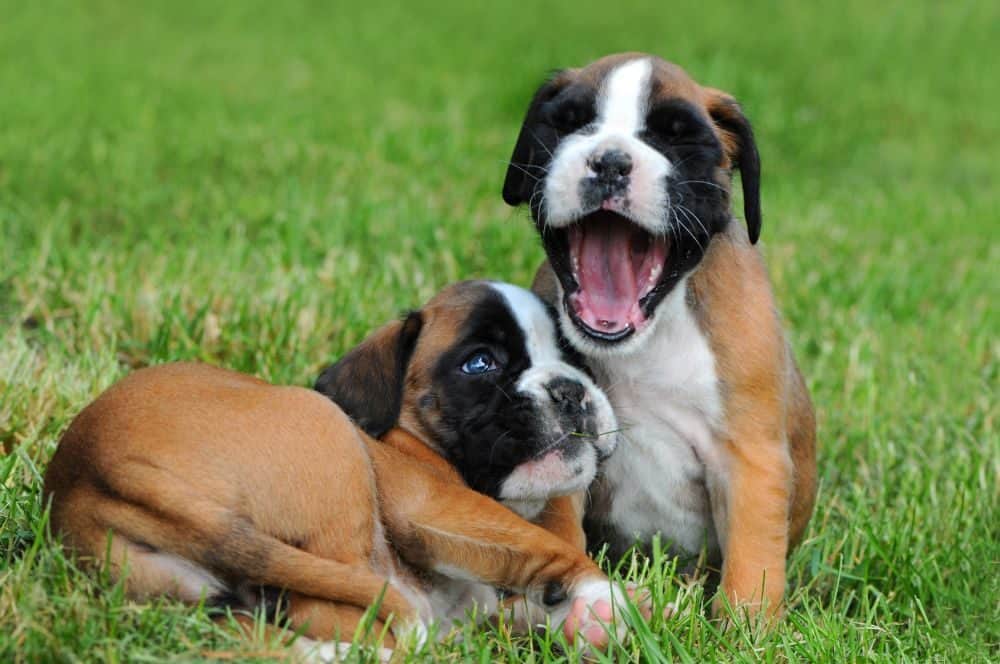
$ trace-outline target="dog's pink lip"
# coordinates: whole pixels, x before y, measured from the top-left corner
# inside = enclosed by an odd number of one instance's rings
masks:
[[[564,453],[561,446],[552,446],[519,465],[520,470],[537,479],[546,479],[551,480],[565,476],[570,472],[570,467],[564,458]]]
[[[670,245],[665,237],[653,235],[615,211],[603,209],[592,213],[567,229],[569,265],[576,288],[567,294],[566,303],[568,311],[576,324],[588,335],[609,342],[620,341],[646,326],[650,319],[644,307],[645,301],[661,282]]]

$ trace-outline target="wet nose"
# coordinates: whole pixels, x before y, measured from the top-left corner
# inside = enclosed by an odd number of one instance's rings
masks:
[[[546,389],[554,405],[562,412],[571,416],[583,414],[583,407],[582,403],[586,393],[584,386],[579,382],[568,378],[561,377],[553,380],[546,385]]]
[[[592,156],[588,163],[590,169],[599,177],[611,179],[627,176],[631,171],[633,167],[632,159],[629,154],[620,149],[609,149]]]

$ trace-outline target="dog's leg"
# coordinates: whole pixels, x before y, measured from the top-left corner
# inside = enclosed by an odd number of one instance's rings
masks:
[[[722,590],[731,605],[745,610],[752,616],[762,612],[768,617],[779,616],[784,591],[786,556],[788,551],[789,505],[792,481],[791,461],[780,434],[772,431],[765,434],[751,427],[735,427],[731,425],[732,438],[727,442],[728,481],[724,490],[726,505],[715,505],[715,509],[724,511],[724,526],[719,533],[723,551]],[[722,610],[718,600],[715,605],[717,615]]]
[[[363,642],[374,643],[379,636],[384,636],[382,643],[387,647],[393,647],[395,643],[394,635],[385,631],[385,623],[377,618],[372,621],[370,628],[364,634],[358,633],[358,627],[362,624],[366,610],[362,607],[309,597],[298,593],[292,593],[288,600],[289,604],[287,617],[291,625],[297,628],[304,628],[303,633],[310,638],[323,641],[334,640],[352,642],[356,636]]]
[[[583,493],[566,496],[561,496],[550,499],[536,521],[538,525],[576,548],[586,550],[586,538],[582,526],[583,506],[585,498]]]
[[[792,359],[785,342],[764,263],[759,253],[751,249],[738,226],[732,224],[728,233],[713,240],[701,269],[691,279],[715,357],[719,382],[725,386],[725,433],[718,441],[723,467],[708,479],[713,517],[723,556],[721,589],[732,606],[745,608],[752,616],[762,612],[769,617],[779,615],[785,582],[785,562],[789,546],[790,506],[793,493],[793,462],[787,426],[790,390],[788,364]],[[792,409],[810,408],[807,395],[802,406],[791,405]],[[813,422],[806,420],[801,423],[807,427]],[[798,390],[806,390],[800,380]],[[717,613],[722,602],[715,602]]]
[[[568,637],[572,638],[579,632],[591,645],[603,645],[607,639],[605,624],[611,622],[614,610],[626,606],[625,594],[612,584],[585,552],[524,519],[495,501],[456,482],[445,479],[442,474],[385,444],[372,440],[369,444],[386,523],[391,539],[411,564],[456,578],[463,578],[523,592],[534,602],[549,609],[554,623],[563,625]],[[619,637],[624,634],[624,622],[618,620]]]
[[[260,624],[252,617],[243,613],[233,613],[231,619],[238,633],[252,644],[246,658],[287,660],[303,664],[327,664],[352,661],[371,661],[362,654],[365,648],[381,662],[391,662],[393,654],[393,636],[384,630],[384,624],[376,620],[370,629],[357,637],[385,635],[380,645],[369,638],[352,639],[365,612],[357,607],[343,605],[312,598],[301,598],[307,600],[309,607],[300,604],[303,610],[301,614],[289,619],[294,624],[295,620],[310,620],[309,625],[323,626],[335,629],[327,634],[343,634],[330,640],[321,637],[313,638],[308,632],[293,626],[279,627],[269,623]],[[229,616],[223,616],[218,620],[229,622]]]
[[[213,583],[220,578],[236,578],[250,583],[284,588],[318,598],[365,608],[382,598],[377,617],[384,621],[395,614],[394,630],[422,638],[424,632],[420,615],[407,598],[384,577],[372,571],[365,561],[346,563],[324,558],[287,544],[255,528],[251,522],[210,499],[175,476],[147,464],[133,464],[123,476],[129,477],[129,496],[93,492],[89,499],[73,501],[79,509],[86,509],[92,526],[84,537],[68,544],[100,561],[106,560],[116,573],[129,566],[127,586],[132,595],[170,594],[190,601],[202,593],[212,596],[221,589]],[[110,551],[107,546],[107,531],[115,533]]]
[[[105,568],[115,582],[124,577],[125,587],[130,597],[140,600],[165,595],[191,604],[205,599],[211,603],[214,598],[227,595],[229,591],[225,582],[209,569],[182,556],[150,545],[147,540],[127,535],[120,528],[109,524],[120,512],[101,500],[87,501],[86,506],[95,522],[95,526],[66,536],[63,543],[80,555],[79,563],[99,568]],[[133,523],[142,517],[134,513],[128,515],[128,523]]]
[[[369,624],[365,624],[365,610],[360,607],[322,600],[293,593],[289,600],[288,620],[293,625],[304,629],[303,635],[292,644],[303,662],[327,662],[355,661],[359,654],[358,648],[363,645],[374,650],[375,657],[381,662],[391,661],[396,641],[394,634],[387,630],[384,622],[376,618]],[[364,624],[364,632],[359,629]]]
[[[392,539],[404,553],[404,557],[416,555],[424,559],[415,561],[471,576],[476,580],[497,586],[529,591],[541,597],[549,586],[550,594],[568,590],[562,583],[584,578],[604,578],[602,573],[583,551],[570,546],[552,534],[530,523],[495,501],[458,483],[441,480],[441,476],[427,471],[423,465],[380,443],[373,442],[370,446],[385,518]]]
[[[586,551],[586,539],[582,526],[583,503],[585,498],[583,494],[576,494],[569,496],[561,496],[550,499],[536,520],[536,524],[578,549]],[[543,609],[535,605],[525,597],[517,595],[506,598],[499,607],[505,614],[505,621],[517,633],[527,633],[536,625],[544,621],[546,613]]]

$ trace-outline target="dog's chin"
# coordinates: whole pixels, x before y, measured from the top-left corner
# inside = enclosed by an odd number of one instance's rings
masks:
[[[515,467],[501,485],[498,498],[505,505],[526,518],[532,519],[539,513],[549,499],[582,491],[588,487],[596,476],[597,464],[596,452],[588,442],[573,443],[587,448],[575,454],[568,454],[564,446],[555,447]]]
[[[666,235],[650,232],[647,228],[616,212],[598,209],[568,225],[557,228],[544,227],[543,243],[562,290],[560,307],[564,332],[577,349],[591,356],[626,354],[641,346],[655,324],[657,308],[683,275],[671,241]]]

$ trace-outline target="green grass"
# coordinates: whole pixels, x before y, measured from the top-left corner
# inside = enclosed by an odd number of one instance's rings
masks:
[[[993,2],[841,2],[822,10],[812,3],[652,3],[626,10],[593,0],[480,9],[451,1],[365,4],[363,9],[334,9],[334,3],[219,3],[0,3],[0,435],[6,455],[0,458],[0,661],[163,661],[281,653],[237,639],[199,610],[166,602],[143,606],[126,600],[115,586],[82,575],[46,536],[39,494],[42,474],[61,431],[82,406],[132,367],[181,358],[214,362],[282,382],[308,384],[322,367],[374,327],[456,279],[483,276],[527,284],[542,254],[525,213],[504,207],[498,192],[523,107],[544,72],[619,50],[649,50],[681,63],[698,79],[736,94],[755,123],[763,160],[764,248],[785,319],[819,411],[821,488],[809,535],[791,559],[788,618],[769,635],[738,628],[722,633],[697,610],[643,627],[609,658],[651,661],[984,661],[1000,657],[1000,546],[998,434],[1000,207],[1000,103],[995,56],[1000,4]],[[458,661],[548,661],[562,657],[549,638],[519,639],[465,625],[465,640],[440,644],[425,658]],[[683,587],[666,561],[626,561],[623,575],[650,580],[656,601],[698,606],[700,589]]]

